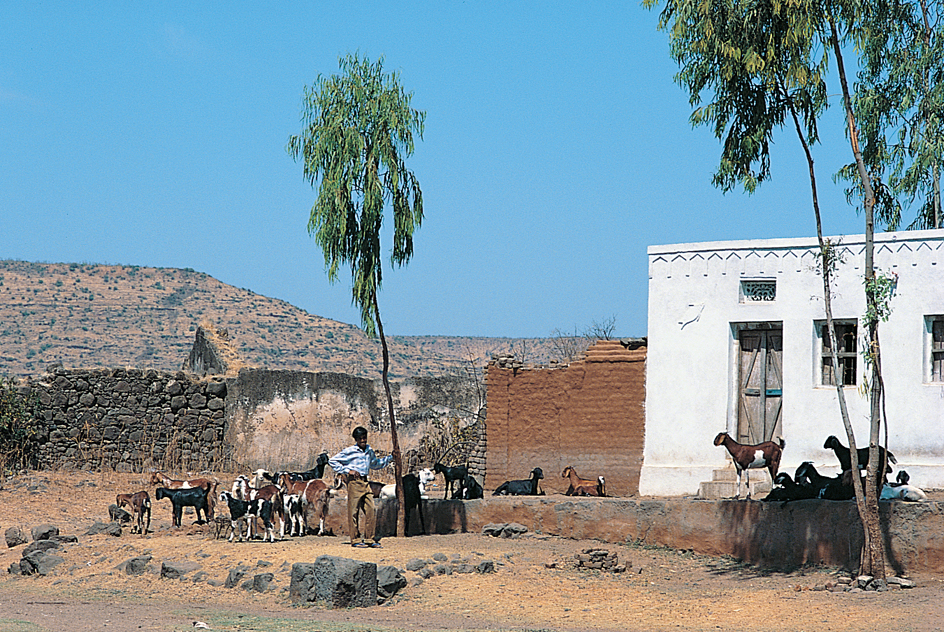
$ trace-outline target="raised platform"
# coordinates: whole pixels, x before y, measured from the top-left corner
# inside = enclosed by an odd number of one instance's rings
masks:
[[[423,509],[428,533],[479,532],[486,523],[519,522],[534,532],[581,539],[660,545],[712,555],[729,555],[746,562],[773,568],[791,568],[813,563],[856,569],[863,535],[854,501],[803,500],[784,504],[755,501],[638,498],[580,498],[556,495],[541,497],[493,497],[472,501],[427,500]],[[881,502],[881,519],[888,546],[889,564],[896,572],[929,572],[944,575],[944,502],[908,503]],[[377,501],[379,532],[386,537],[395,534],[395,501]],[[346,533],[346,499],[340,498],[331,503],[328,525],[337,534]],[[420,532],[416,516],[412,519],[409,534]]]

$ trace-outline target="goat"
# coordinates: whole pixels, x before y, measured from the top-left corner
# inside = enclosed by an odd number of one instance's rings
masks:
[[[420,478],[415,474],[410,473],[402,476],[405,507],[405,530],[409,531],[410,519],[413,508],[418,509],[421,531],[422,535],[426,535],[425,520],[423,513],[423,498],[421,492],[421,487]]]
[[[215,509],[215,494],[216,488],[219,483],[218,479],[200,478],[185,480],[171,479],[161,471],[156,471],[151,474],[150,483],[153,485],[160,485],[169,490],[200,488],[207,490],[208,504],[208,520],[213,518]]]
[[[156,491],[156,497],[158,501],[164,498],[170,499],[172,504],[173,526],[181,527],[183,507],[188,506],[194,507],[197,518],[196,524],[203,524],[210,520],[208,505],[208,489],[200,487],[185,489],[171,489],[164,487],[158,487]],[[205,518],[201,522],[200,515],[202,509]]]
[[[301,496],[298,494],[289,494],[283,493],[283,513],[285,517],[285,522],[288,526],[288,534],[293,537],[305,535],[305,524],[304,515],[301,504]]]
[[[834,477],[827,477],[819,474],[811,462],[805,461],[795,471],[795,479],[799,483],[805,479],[816,493],[816,498],[831,500],[850,500],[856,495],[852,483],[851,473],[847,476],[842,475]]]
[[[713,441],[715,446],[724,445],[731,456],[737,472],[738,480],[736,498],[740,499],[741,482],[742,476],[746,471],[747,493],[746,499],[750,499],[751,492],[749,478],[749,469],[756,468],[767,468],[773,481],[778,472],[783,449],[785,445],[784,439],[780,439],[779,445],[771,440],[755,445],[743,445],[731,438],[727,432],[720,432]]]
[[[493,495],[544,495],[543,491],[540,490],[539,481],[544,478],[543,470],[537,466],[531,472],[531,478],[523,480],[517,480],[507,481],[500,485],[493,493]]]
[[[435,478],[436,474],[431,469],[425,468],[418,471],[418,485],[421,496],[424,500],[428,498],[426,494],[427,487]]]
[[[767,496],[761,500],[766,502],[781,501],[785,503],[793,500],[812,499],[817,497],[817,491],[807,484],[802,484],[793,480],[787,472],[779,472],[773,481],[775,486]]]
[[[301,472],[279,471],[273,473],[263,472],[263,477],[271,483],[278,484],[283,474],[288,474],[292,481],[305,481],[319,479],[323,478],[324,472],[329,460],[329,454],[325,452],[318,455],[315,467],[309,470]]]
[[[143,536],[149,530],[151,518],[151,504],[150,497],[147,491],[143,490],[132,494],[118,494],[116,497],[116,505],[120,508],[127,506],[131,512],[133,524],[131,533],[141,533]]]
[[[293,481],[289,473],[282,473],[280,481],[281,488],[285,494],[298,495],[302,517],[302,535],[306,532],[309,510],[313,509],[319,520],[318,535],[323,535],[325,531],[324,526],[328,511],[331,492],[325,482],[319,479]]]
[[[605,484],[602,475],[595,481],[580,478],[572,466],[566,466],[560,477],[569,479],[569,488],[564,494],[570,496],[605,496]]]
[[[468,473],[467,467],[463,466],[450,467],[446,466],[441,463],[434,464],[435,474],[443,473],[445,484],[444,500],[448,498],[450,491],[453,487],[457,483],[460,489]]]
[[[897,482],[884,484],[880,497],[881,500],[899,500],[915,502],[927,501],[928,497],[922,489],[909,485],[910,477],[906,471],[900,470],[897,476]]]
[[[259,499],[271,501],[273,512],[279,517],[280,525],[280,539],[284,534],[285,518],[283,510],[282,491],[280,487],[271,484],[258,488],[249,488],[247,501]],[[253,534],[254,521],[249,521],[249,537],[252,538]]]
[[[824,443],[824,449],[832,449],[840,463],[840,466],[843,472],[852,470],[851,455],[849,448],[840,443],[836,436],[829,436]],[[884,463],[884,468],[881,468],[876,478],[876,482],[877,490],[880,492],[886,481],[886,475],[892,471],[892,469],[889,463],[898,464],[894,455],[884,447],[878,446],[880,463]],[[870,449],[867,447],[857,448],[858,465],[860,470],[864,469],[868,466]]]
[[[465,500],[482,499],[484,496],[484,492],[483,488],[473,476],[468,474],[464,482],[463,491],[461,498]]]
[[[275,541],[272,519],[273,507],[272,501],[260,498],[248,501],[241,500],[233,496],[231,492],[224,491],[220,493],[219,500],[226,503],[229,507],[231,526],[229,541],[233,542],[233,537],[238,534],[238,541],[243,541],[241,523],[246,522],[250,523],[257,517],[262,519],[265,529],[262,541],[265,543],[267,536],[271,542]],[[251,534],[247,524],[247,535]]]

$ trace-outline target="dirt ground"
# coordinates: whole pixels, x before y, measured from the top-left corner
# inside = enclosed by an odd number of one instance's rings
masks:
[[[116,493],[148,488],[142,474],[38,472],[6,479],[0,492],[0,533],[15,525],[27,532],[39,524],[55,524],[63,535],[78,535],[78,543],[64,545],[60,554],[65,560],[48,576],[17,577],[4,571],[21,558],[22,545],[9,549],[0,541],[0,631],[22,632],[103,629],[119,631],[191,631],[198,620],[214,630],[311,632],[315,631],[462,630],[544,632],[655,630],[871,630],[937,630],[944,626],[944,577],[915,575],[916,588],[883,592],[833,593],[824,588],[844,574],[836,569],[810,568],[788,572],[768,572],[741,565],[733,560],[664,549],[558,538],[530,533],[515,539],[500,539],[472,533],[384,539],[382,549],[351,549],[343,535],[296,538],[273,543],[231,543],[213,538],[211,526],[192,526],[193,515],[185,515],[184,528],[171,529],[169,500],[156,501],[149,535],[83,535],[96,520],[107,521],[107,510]],[[400,567],[409,585],[386,604],[369,608],[330,610],[319,606],[293,607],[288,594],[292,563],[311,562],[325,553]],[[424,580],[404,567],[415,558],[430,560],[439,552],[453,562],[494,561],[497,573],[437,575]],[[576,569],[574,555],[590,547],[616,551],[626,573]],[[248,569],[246,577],[270,571],[275,577],[270,591],[259,593],[219,585],[238,565]],[[132,577],[116,568],[122,562],[144,553],[152,556],[152,570]],[[161,561],[189,562],[194,569],[179,580],[160,578]]]

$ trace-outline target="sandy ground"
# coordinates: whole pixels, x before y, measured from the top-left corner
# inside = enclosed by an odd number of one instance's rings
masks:
[[[151,533],[141,537],[126,528],[120,537],[84,534],[94,521],[107,519],[107,509],[116,493],[148,488],[142,475],[39,472],[5,480],[0,495],[0,532],[15,525],[26,531],[39,524],[55,524],[62,534],[77,534],[79,543],[65,545],[59,554],[65,559],[49,577],[0,575],[0,632],[83,630],[192,630],[194,621],[204,622],[213,630],[305,631],[322,630],[505,630],[543,632],[642,630],[866,630],[880,627],[891,630],[937,630],[944,626],[944,577],[915,576],[916,588],[878,593],[834,593],[823,589],[842,575],[837,569],[810,568],[787,572],[758,571],[732,560],[664,549],[575,540],[531,534],[515,539],[500,539],[472,533],[385,539],[383,549],[352,549],[343,535],[287,539],[276,543],[233,543],[214,539],[211,527],[191,525],[194,516],[185,516],[184,528],[170,528],[170,501],[155,503]],[[320,607],[293,607],[288,594],[291,565],[328,554],[404,568],[414,558],[430,560],[439,552],[453,562],[494,561],[496,573],[439,575],[425,579],[403,569],[409,585],[385,605],[368,608],[331,610]],[[628,568],[624,573],[577,569],[574,556],[589,547],[614,551]],[[251,575],[270,571],[276,577],[267,593],[210,585],[224,581],[230,569],[242,566]],[[142,554],[152,555],[152,571],[131,577],[117,568],[123,561]],[[195,569],[179,580],[160,578],[161,561],[189,562]],[[0,568],[4,571],[20,558],[23,545],[0,552]]]

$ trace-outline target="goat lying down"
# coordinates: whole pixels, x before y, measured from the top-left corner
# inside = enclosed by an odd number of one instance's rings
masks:
[[[897,475],[897,482],[887,484],[883,487],[880,498],[882,500],[900,500],[914,502],[921,502],[929,500],[926,494],[921,488],[909,485],[910,477],[905,470],[900,470]]]
[[[493,493],[493,495],[544,495],[544,493],[540,488],[539,481],[544,478],[543,470],[537,466],[531,472],[531,478],[524,480],[517,480],[507,481],[500,485]]]
[[[605,489],[605,481],[603,476],[598,476],[596,481],[581,478],[576,472],[572,466],[567,466],[562,472],[561,477],[569,479],[569,488],[564,494],[570,496],[596,496],[601,497],[606,496]]]
[[[739,499],[740,494],[742,474],[746,473],[746,480],[748,488],[747,499],[750,499],[749,469],[760,468],[767,468],[772,481],[776,478],[785,442],[781,437],[779,444],[769,441],[754,445],[744,445],[737,442],[729,436],[727,432],[720,432],[713,441],[715,446],[725,445],[733,461],[737,472],[738,480],[736,498]]]

